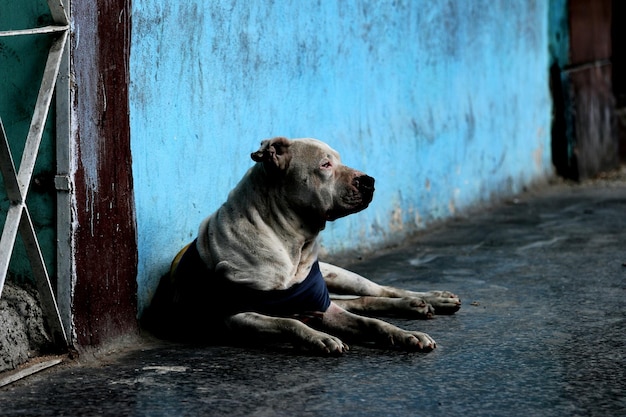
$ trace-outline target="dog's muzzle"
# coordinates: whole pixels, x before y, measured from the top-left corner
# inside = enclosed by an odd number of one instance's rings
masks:
[[[374,178],[364,174],[361,174],[354,177],[350,183],[350,185],[334,207],[327,211],[325,220],[333,221],[337,219],[362,210],[366,208],[373,199],[373,194],[375,190],[374,185]]]
[[[365,196],[370,196],[370,202],[375,189],[374,187],[375,179],[365,174],[354,178],[353,185]]]

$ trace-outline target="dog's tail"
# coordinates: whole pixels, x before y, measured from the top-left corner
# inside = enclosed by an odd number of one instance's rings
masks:
[[[161,277],[156,291],[148,307],[145,308],[140,318],[140,326],[149,332],[160,338],[166,338],[171,329],[175,327],[173,315],[173,301],[171,297],[173,293],[173,288],[169,271]]]

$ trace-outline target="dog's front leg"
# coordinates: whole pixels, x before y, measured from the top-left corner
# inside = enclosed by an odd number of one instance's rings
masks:
[[[328,354],[341,354],[348,350],[348,346],[336,337],[314,329],[295,319],[280,317],[274,317],[252,312],[244,312],[233,315],[226,319],[226,324],[229,330],[235,335],[241,337],[259,336],[279,341],[287,341],[306,348]]]
[[[436,346],[436,342],[430,336],[425,333],[405,330],[384,321],[372,318],[360,316],[349,312],[338,306],[335,302],[331,302],[331,305],[323,315],[322,324],[330,333],[345,335],[349,337],[359,339],[366,342],[374,342],[398,347],[410,350],[432,351]]]

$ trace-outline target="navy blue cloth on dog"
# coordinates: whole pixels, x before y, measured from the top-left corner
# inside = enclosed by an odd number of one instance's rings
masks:
[[[304,281],[284,290],[262,291],[229,281],[223,277],[216,276],[213,272],[208,270],[201,259],[194,240],[181,256],[177,265],[173,265],[172,272],[172,281],[175,286],[183,287],[192,292],[200,291],[205,294],[189,294],[190,298],[197,299],[198,295],[204,298],[212,314],[221,315],[230,315],[242,312],[257,312],[263,314],[281,316],[290,316],[310,312],[326,312],[331,302],[327,287],[320,270],[318,261],[314,262],[308,275]]]
[[[243,293],[245,295],[246,304],[254,311],[261,313],[272,315],[290,315],[307,312],[325,312],[331,303],[327,287],[320,270],[318,261],[315,261],[308,275],[304,281],[284,290],[263,291],[246,289]],[[242,306],[242,311],[250,311]]]

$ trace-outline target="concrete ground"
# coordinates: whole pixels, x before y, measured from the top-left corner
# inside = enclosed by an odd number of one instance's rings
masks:
[[[179,416],[212,415],[263,416],[626,416],[626,184],[623,171],[620,178],[578,186],[561,184],[524,195],[493,208],[481,210],[432,229],[403,246],[354,263],[352,269],[385,284],[417,289],[450,289],[461,295],[464,307],[454,316],[440,316],[430,321],[391,320],[403,327],[426,331],[438,341],[438,348],[427,355],[354,345],[343,357],[314,357],[287,347],[187,346],[159,343],[147,339],[131,349],[93,361],[55,367],[0,389],[0,415]]]

